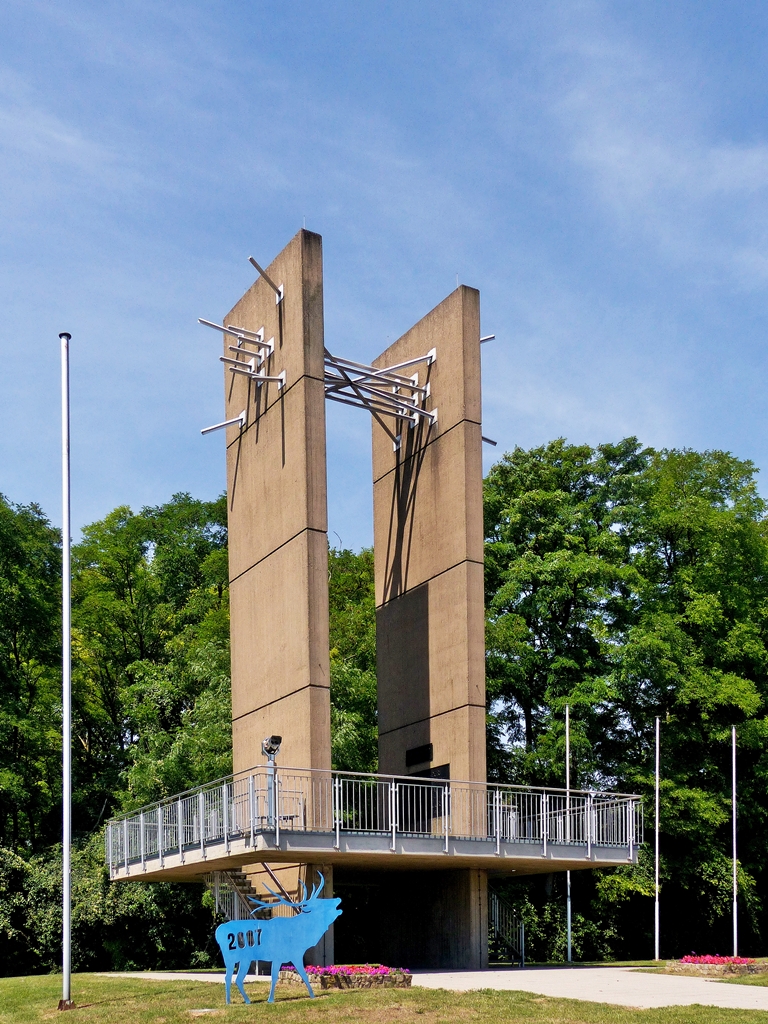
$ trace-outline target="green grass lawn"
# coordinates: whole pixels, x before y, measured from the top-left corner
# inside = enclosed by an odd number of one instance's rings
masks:
[[[233,1022],[261,1022],[265,1021],[358,1024],[508,1024],[527,1021],[536,1024],[731,1024],[768,1024],[767,1012],[700,1007],[680,1007],[649,1010],[636,1010],[579,1001],[556,999],[525,993],[491,991],[460,993],[424,989],[354,990],[318,995],[313,1001],[292,987],[279,986],[276,1004],[267,1005],[268,984],[257,983],[247,986],[253,1005],[238,1003],[225,1007],[223,984],[114,978],[85,974],[73,976],[73,996],[78,1008],[61,1015],[56,1009],[61,989],[61,976],[42,976],[0,979],[0,1024],[36,1024],[42,1020],[76,1024],[185,1024],[218,1016]],[[195,1011],[212,1008],[216,1013],[198,1015]]]

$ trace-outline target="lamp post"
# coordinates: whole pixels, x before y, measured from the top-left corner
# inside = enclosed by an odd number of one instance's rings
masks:
[[[732,725],[732,875],[733,897],[733,956],[738,957],[738,923],[737,919],[738,903],[737,866],[737,806],[736,783],[736,727]]]
[[[275,788],[276,757],[279,752],[282,740],[281,736],[273,735],[264,739],[262,743],[262,754],[268,758],[267,775],[268,807],[268,822],[276,828],[276,799]]]
[[[72,744],[71,729],[71,553],[70,444],[69,353],[70,333],[62,332],[59,336],[61,343],[62,448],[62,770],[62,815],[63,833],[62,838],[63,870],[62,943],[62,997],[58,1005],[59,1010],[73,1009],[75,1005],[71,998],[71,748]]]
[[[566,777],[566,841],[570,843],[570,728],[569,705],[566,705],[565,712]],[[572,915],[571,892],[571,873],[569,869],[566,873],[567,880],[567,962],[572,962]]]
[[[660,797],[660,719],[656,716],[655,723],[655,849],[654,869],[655,885],[654,924],[654,960],[658,961],[660,957],[660,927],[659,904],[659,819]]]

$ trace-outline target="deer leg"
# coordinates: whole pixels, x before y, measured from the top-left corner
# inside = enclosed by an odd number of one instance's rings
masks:
[[[311,998],[315,998],[315,994],[313,990],[304,966],[302,957],[298,962],[293,961],[297,972],[305,984]]]
[[[236,978],[236,983],[241,993],[246,1004],[250,1004],[250,1000],[243,986],[243,981],[250,965],[250,960],[245,957],[241,957],[238,967]]]
[[[273,1003],[276,984],[278,980],[280,968],[282,963],[282,959],[273,959],[271,966],[271,985],[268,1002]]]
[[[225,961],[225,985],[226,1003],[228,1006],[231,1002],[231,978],[233,971],[233,965]]]

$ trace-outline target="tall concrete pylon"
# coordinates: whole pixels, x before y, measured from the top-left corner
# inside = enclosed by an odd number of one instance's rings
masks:
[[[297,767],[325,769],[331,768],[326,458],[322,238],[305,230],[299,232],[266,269],[270,281],[283,289],[281,301],[266,278],[260,276],[223,321],[273,340],[274,350],[259,369],[273,378],[284,374],[284,383],[274,380],[260,384],[225,363],[226,418],[246,414],[244,430],[234,426],[227,430],[227,475],[231,620],[233,759],[236,773],[263,762],[260,742],[271,733],[283,736],[280,762]],[[248,358],[232,351],[233,337],[224,334],[224,357],[237,360]]]
[[[462,285],[375,360],[376,367],[395,366],[432,352],[430,365],[418,364],[419,382],[430,385],[426,408],[437,411],[436,422],[399,420],[399,440],[393,443],[387,423],[373,417],[374,543],[376,586],[379,771],[400,775],[422,774],[486,782],[482,466],[479,292]]]

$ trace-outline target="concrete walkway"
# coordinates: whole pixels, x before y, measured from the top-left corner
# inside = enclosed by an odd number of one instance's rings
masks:
[[[735,1009],[768,1010],[768,988],[727,984],[709,979],[647,973],[636,969],[619,967],[544,967],[473,972],[415,972],[412,985],[416,987],[442,988],[454,991],[488,989],[524,991],[552,997],[601,1002],[629,1007],[646,1008],[697,1004]]]
[[[488,970],[476,972],[414,972],[412,987],[465,991],[483,989],[523,991],[556,998],[565,998],[640,1008],[648,1008],[696,1004],[726,1008],[768,1011],[768,987],[762,987],[724,984],[716,980],[649,973],[626,967],[544,967],[538,968]],[[115,972],[101,975],[162,981],[179,981],[224,983],[224,971],[217,973],[193,972]],[[268,981],[268,977],[249,975],[246,982]]]

